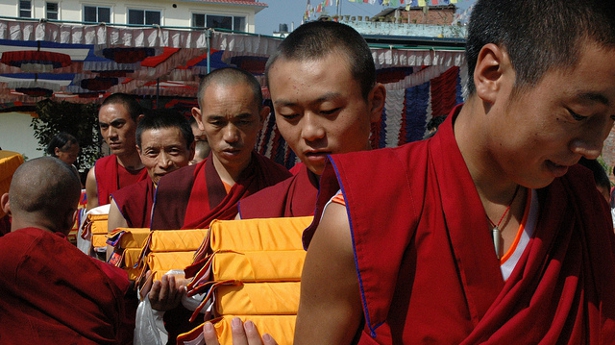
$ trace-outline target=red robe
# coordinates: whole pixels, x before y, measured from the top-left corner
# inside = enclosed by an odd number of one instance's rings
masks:
[[[15,344],[128,344],[132,342],[134,326],[134,312],[131,318],[127,316],[124,297],[129,285],[126,273],[120,269],[86,256],[62,235],[35,228],[24,228],[10,233],[0,238],[0,322],[0,342],[4,345]]]
[[[128,227],[133,228],[149,228],[151,221],[151,215],[155,191],[155,187],[149,176],[146,179],[121,189],[111,194],[113,199],[117,205],[120,212],[127,222]]]
[[[109,155],[97,160],[95,164],[95,176],[97,185],[98,201],[99,206],[109,204],[110,197],[111,193],[130,185],[148,178],[147,170],[144,168],[134,171],[127,170],[127,169],[119,164],[118,164],[116,155]]]
[[[291,176],[286,168],[257,153],[253,153],[251,162],[242,173],[237,182],[227,194],[223,184],[215,169],[211,157],[196,165],[185,167],[164,176],[159,182],[155,198],[155,202],[151,229],[180,229],[207,228],[213,219],[233,219],[237,213],[237,201],[266,187],[271,186]]]
[[[318,181],[319,177],[310,171],[305,165],[301,164],[295,175],[273,186],[264,189],[240,201],[238,207],[241,219],[260,218],[289,217],[309,216],[314,214],[315,205],[318,191]]]
[[[423,343],[446,344],[586,344],[614,344],[615,337],[615,239],[607,205],[596,191],[592,175],[579,166],[571,167],[568,173],[545,188],[538,190],[540,211],[534,235],[508,280],[504,282],[481,201],[453,136],[453,113],[432,139],[409,144],[398,148],[333,156],[321,178],[321,189],[314,223],[304,232],[304,244],[308,245],[325,203],[341,186],[349,215],[365,321],[359,344],[412,344]]]

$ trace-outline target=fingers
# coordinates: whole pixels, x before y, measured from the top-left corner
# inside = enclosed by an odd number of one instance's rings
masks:
[[[247,334],[249,332],[246,330],[244,330],[244,326],[240,318],[235,317],[231,320],[231,324],[232,336],[233,342],[232,340],[233,345],[245,345],[249,344]],[[251,345],[256,345],[260,344],[260,338],[258,343],[250,344]],[[253,327],[253,322],[252,325]]]
[[[205,322],[204,326],[203,327],[204,340],[206,345],[220,345],[218,341],[216,333],[214,328],[211,322]]]
[[[232,341],[233,345],[277,345],[277,342],[268,334],[264,334],[262,338],[253,322],[248,320],[243,324],[240,318],[235,317],[231,321]],[[204,339],[206,345],[219,345],[216,332],[211,322],[205,322],[203,329]]]
[[[160,281],[154,282],[148,296],[153,309],[163,311],[175,308],[181,301],[181,299],[186,290],[184,285],[177,286],[174,275],[164,275]]]

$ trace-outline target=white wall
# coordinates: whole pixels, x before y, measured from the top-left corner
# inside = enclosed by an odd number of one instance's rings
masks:
[[[0,147],[4,150],[14,151],[24,155],[29,159],[37,158],[43,156],[45,151],[36,149],[39,147],[37,139],[34,136],[34,132],[30,125],[32,117],[29,113],[20,113],[12,112],[10,113],[0,113]]]

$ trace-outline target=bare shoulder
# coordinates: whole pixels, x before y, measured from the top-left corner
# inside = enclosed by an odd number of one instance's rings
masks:
[[[295,344],[333,343],[338,344],[349,344],[358,330],[363,315],[354,261],[354,254],[351,234],[345,206],[337,204],[330,204],[327,208],[310,244],[305,261],[302,278],[300,304],[296,328]]]
[[[87,200],[87,210],[91,209],[98,206],[98,197],[96,180],[95,173],[95,167],[93,166],[89,171],[86,178],[86,187],[85,185]]]

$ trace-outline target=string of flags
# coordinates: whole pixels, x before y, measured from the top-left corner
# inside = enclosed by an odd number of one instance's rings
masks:
[[[397,7],[406,5],[406,10],[410,10],[411,7],[423,7],[444,5],[455,4],[462,0],[347,0],[350,2],[357,3],[376,4],[384,6],[388,6]],[[309,20],[314,13],[320,13],[324,11],[326,7],[334,6],[339,6],[339,0],[324,0],[313,7],[309,0],[307,0],[307,4],[303,20]]]

